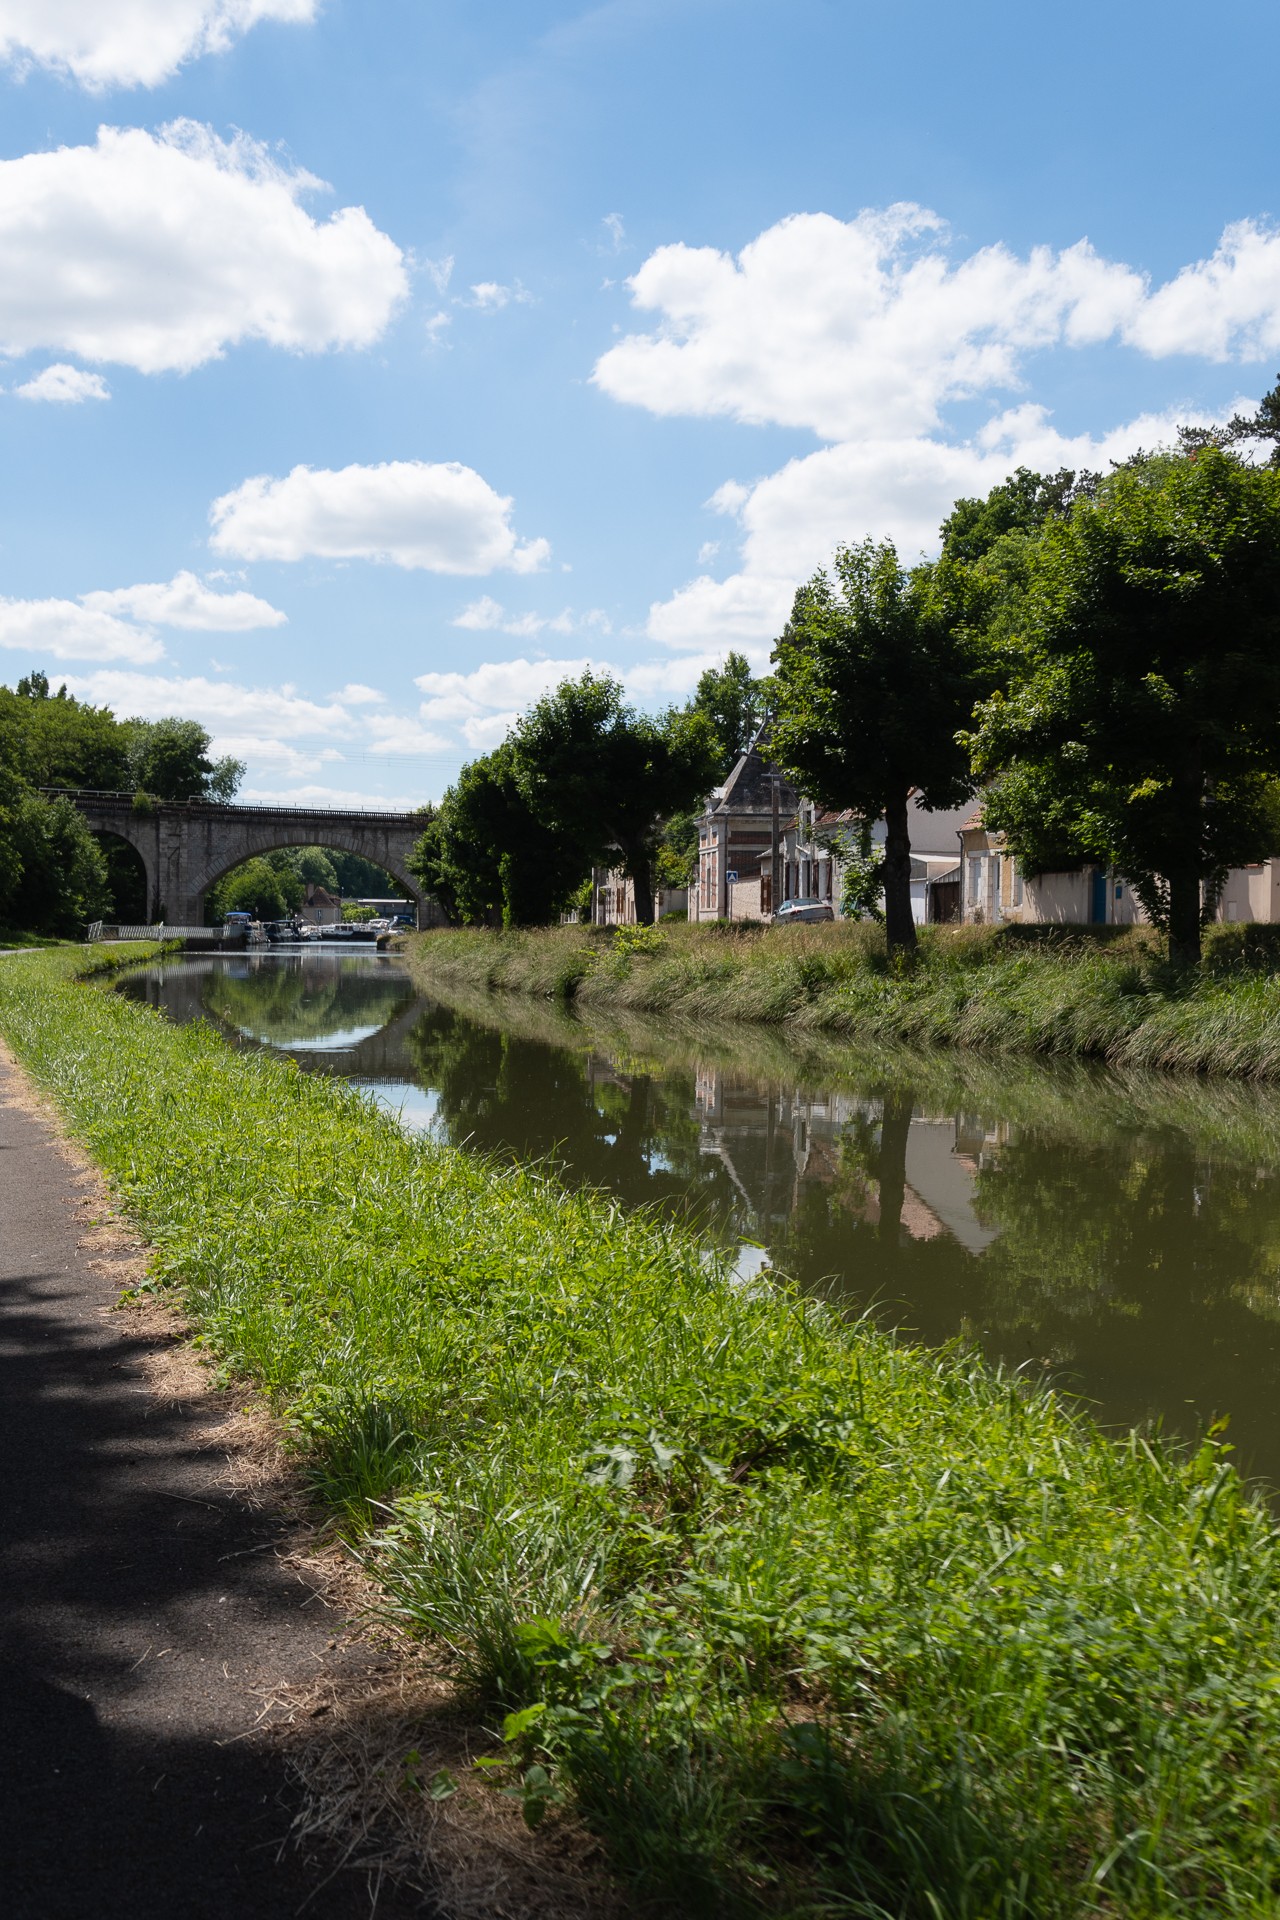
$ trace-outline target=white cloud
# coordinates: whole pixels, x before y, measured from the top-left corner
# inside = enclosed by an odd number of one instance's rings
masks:
[[[110,390],[101,375],[83,370],[64,363],[57,363],[46,367],[37,375],[13,390],[18,396],[30,401],[78,404],[87,400],[104,401],[110,399]]]
[[[364,790],[334,787],[312,782],[281,788],[250,784],[241,788],[236,796],[239,801],[265,806],[310,807],[357,811],[388,812],[411,812],[423,805],[423,793],[374,794]]]
[[[352,465],[338,471],[297,466],[286,478],[254,477],[212,503],[213,547],[242,558],[296,561],[308,556],[365,559],[450,574],[482,574],[501,568],[520,573],[532,572],[544,563],[551,551],[545,539],[519,542],[509,522],[513,501],[496,493],[474,470],[457,463],[402,461],[372,466]]]
[[[1188,266],[1160,288],[1130,265],[1104,260],[1085,239],[1061,251],[1039,246],[1023,257],[998,244],[953,261],[942,220],[924,208],[905,203],[842,222],[826,214],[794,214],[762,233],[737,255],[679,244],[658,248],[629,282],[636,306],[660,315],[656,331],[625,336],[599,359],[592,378],[610,396],[667,415],[726,415],[744,422],[807,428],[825,439],[908,437],[935,431],[947,401],[1017,388],[1029,352],[1057,345],[1077,347],[1118,339],[1152,356],[1191,352],[1218,360],[1267,358],[1280,350],[1280,231],[1248,220],[1229,226],[1212,258]]]
[[[499,631],[521,638],[533,637],[543,630],[565,636],[577,630],[592,630],[607,634],[612,631],[612,623],[602,609],[590,609],[579,616],[568,607],[552,617],[529,612],[510,616],[502,604],[486,594],[467,605],[451,624],[469,631]]]
[[[621,250],[625,240],[625,226],[622,216],[616,212],[612,212],[603,217],[601,222],[609,236],[611,249],[615,254]]]
[[[433,726],[454,728],[472,751],[485,751],[499,744],[524,711],[566,679],[577,678],[588,670],[621,679],[630,695],[644,705],[680,698],[692,690],[704,668],[722,662],[723,650],[649,661],[625,668],[593,656],[531,660],[522,656],[510,661],[486,662],[467,672],[431,672],[418,676],[415,684],[426,697],[421,706],[422,719]],[[766,655],[756,650],[760,664]]]
[[[317,0],[0,0],[0,57],[20,68],[36,65],[70,76],[93,92],[112,86],[155,86],[172,75],[188,58],[222,51],[261,20],[306,23],[315,17]]]
[[[158,132],[101,127],[94,146],[64,147],[0,162],[0,352],[13,358],[43,348],[152,373],[195,368],[249,338],[296,351],[368,346],[379,337],[407,293],[408,277],[401,250],[357,207],[343,208],[319,222],[299,202],[323,183],[273,157],[264,146],[240,134],[226,142],[193,121],[178,121]]]
[[[939,525],[958,497],[984,494],[1019,465],[1050,471],[1063,467],[1106,471],[1112,459],[1171,440],[1178,423],[1205,419],[1192,411],[1142,416],[1102,436],[1066,436],[1055,430],[1043,408],[1026,405],[1001,415],[967,443],[955,444],[924,436],[850,441],[795,459],[751,488],[741,488],[738,517],[744,535],[741,568],[722,581],[702,575],[650,609],[647,631],[658,642],[681,649],[763,643],[777,636],[789,613],[796,586],[830,558],[838,543],[869,536],[892,538],[907,563],[937,548]]]
[[[301,696],[293,686],[253,687],[201,677],[163,676],[107,670],[67,680],[70,692],[112,707],[119,714],[153,719],[176,713],[200,720],[214,735],[218,752],[236,750],[224,741],[237,743],[295,739],[314,734],[340,734],[352,727],[352,717],[337,700],[321,704]]]
[[[82,604],[92,610],[119,615],[128,615],[145,622],[186,630],[228,632],[284,625],[288,616],[262,599],[246,591],[216,592],[189,571],[181,571],[168,583],[141,584],[113,590],[98,590],[81,596]]]
[[[331,697],[338,703],[350,706],[385,703],[386,696],[378,690],[361,683],[349,683]]]
[[[370,716],[367,723],[369,735],[375,749],[388,754],[421,755],[437,755],[449,752],[455,743],[439,732],[433,732],[411,717],[388,714],[379,716]]]
[[[490,281],[472,284],[470,301],[463,303],[483,310],[498,311],[510,304],[534,304],[534,297],[518,280],[512,286]]]
[[[164,648],[154,636],[107,613],[67,600],[51,598],[42,600],[0,599],[0,647],[35,652],[55,659],[92,661],[121,660],[142,664],[163,658]]]

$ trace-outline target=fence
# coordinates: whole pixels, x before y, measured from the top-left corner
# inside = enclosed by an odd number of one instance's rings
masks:
[[[98,921],[88,926],[87,941],[156,941],[178,939],[200,939],[220,943],[224,937],[224,930],[220,927],[171,925],[166,923],[147,925],[113,925]]]

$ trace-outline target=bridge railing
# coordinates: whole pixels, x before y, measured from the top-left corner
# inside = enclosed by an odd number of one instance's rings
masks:
[[[331,808],[300,805],[286,806],[217,801],[199,795],[176,801],[153,801],[152,806],[159,808],[207,809],[222,814],[272,814],[292,817],[353,818],[393,822],[400,824],[413,822],[430,811],[427,805],[416,811],[408,812],[355,807]],[[133,791],[124,791],[41,787],[40,791],[51,796],[92,803],[126,805],[132,810],[137,796]]]

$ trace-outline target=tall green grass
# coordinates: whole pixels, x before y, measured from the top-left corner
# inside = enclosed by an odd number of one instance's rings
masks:
[[[408,957],[419,977],[576,1001],[587,1008],[778,1024],[886,1043],[1103,1059],[1116,1066],[1226,1073],[1270,1079],[1280,1076],[1280,947],[1255,937],[1280,930],[1224,928],[1209,937],[1206,964],[1191,973],[1170,967],[1149,930],[1132,929],[1111,940],[1059,928],[926,928],[916,965],[896,966],[887,957],[879,928],[838,924],[780,928],[671,925],[637,943],[634,929],[555,928],[499,934],[482,930],[439,931],[411,939]]]
[[[693,1237],[405,1134],[351,1090],[263,1055],[233,1054],[204,1026],[174,1028],[146,1009],[72,980],[75,955],[21,957],[0,969],[0,1028],[111,1176],[122,1202],[155,1246],[155,1284],[179,1287],[203,1337],[230,1368],[261,1381],[295,1430],[316,1492],[364,1547],[398,1617],[448,1646],[481,1707],[508,1734],[497,1779],[515,1785],[532,1820],[562,1797],[601,1834],[641,1906],[663,1915],[902,1916],[924,1920],[1280,1914],[1280,1538],[1213,1438],[1188,1454],[1136,1435],[1116,1444],[1043,1391],[994,1374],[966,1352],[916,1352],[772,1284],[742,1289]]]

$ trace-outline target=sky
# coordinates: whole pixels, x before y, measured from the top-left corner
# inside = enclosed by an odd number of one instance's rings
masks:
[[[844,541],[892,537],[907,564],[931,553],[954,498],[984,492],[1018,466],[1095,468],[1257,399],[1280,375],[1280,205],[1273,91],[1280,19],[1271,3],[1084,0],[1052,10],[994,0],[606,0],[0,0],[0,682],[38,669],[122,716],[194,715],[247,767],[241,798],[280,804],[407,807],[438,799],[463,762],[498,743],[519,712],[568,673],[611,669],[645,708],[680,700],[733,647],[764,669],[796,588]]]

